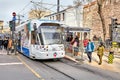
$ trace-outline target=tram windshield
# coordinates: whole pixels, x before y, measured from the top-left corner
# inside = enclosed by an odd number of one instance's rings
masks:
[[[40,28],[41,32],[40,30],[41,34],[40,32],[40,37],[42,37],[42,41],[44,42],[44,45],[57,44],[61,44],[62,43],[61,30],[62,29],[55,27],[57,26],[41,26],[41,30]]]

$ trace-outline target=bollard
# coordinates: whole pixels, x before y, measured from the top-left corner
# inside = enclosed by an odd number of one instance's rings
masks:
[[[114,53],[112,52],[110,52],[108,58],[108,63],[111,64],[113,63],[114,55]]]

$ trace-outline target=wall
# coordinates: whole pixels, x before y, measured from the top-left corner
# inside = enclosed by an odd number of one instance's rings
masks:
[[[91,32],[91,38],[93,35],[102,36],[103,36],[103,34],[101,22],[100,18],[97,12],[97,7],[98,9],[97,4],[97,2],[95,1],[93,2],[92,2],[84,6],[84,8],[83,15],[84,13],[83,20],[84,18],[83,22],[84,21],[83,23],[84,27],[88,27],[92,29]],[[105,20],[106,34],[107,32],[106,37],[107,39],[109,36],[109,24],[111,24],[111,18],[117,18],[118,19],[118,23],[120,23],[120,13],[119,15],[120,11],[120,7],[119,3],[120,5],[120,0],[115,0],[110,3],[110,0],[105,0],[103,4],[103,10],[102,8],[104,18]]]

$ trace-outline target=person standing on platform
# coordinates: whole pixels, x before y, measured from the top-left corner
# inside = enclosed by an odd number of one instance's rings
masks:
[[[7,53],[8,55],[10,50],[12,53],[12,39],[10,38],[9,37],[7,49]]]
[[[6,36],[3,43],[4,47],[4,49],[7,50],[8,40],[8,38]]]
[[[80,37],[76,36],[73,42],[73,49],[74,53],[73,51],[74,55],[74,56],[78,56],[79,48],[79,38]]]
[[[0,38],[0,49],[1,51],[3,47],[2,43],[3,45],[3,41],[1,37]]]

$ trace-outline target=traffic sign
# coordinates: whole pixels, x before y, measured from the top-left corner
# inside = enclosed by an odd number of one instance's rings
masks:
[[[16,21],[16,16],[13,16],[12,20],[15,21]]]
[[[11,14],[14,16],[16,16],[16,13],[14,12]]]

